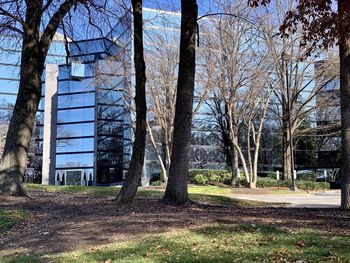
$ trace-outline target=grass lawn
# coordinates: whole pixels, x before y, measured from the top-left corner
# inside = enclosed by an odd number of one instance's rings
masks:
[[[336,235],[330,235],[324,232],[307,229],[301,229],[293,231],[261,225],[214,225],[195,229],[176,230],[165,234],[154,235],[134,241],[97,247],[92,249],[54,255],[47,255],[43,257],[17,257],[8,258],[3,262],[105,262],[298,262],[350,262],[350,240],[348,236]]]
[[[232,189],[228,187],[210,186],[202,186],[190,185],[189,188],[189,195],[191,200],[197,202],[209,204],[227,205],[234,206],[244,206],[248,207],[257,206],[266,206],[271,204],[263,202],[237,199],[231,198],[227,196],[232,192]],[[29,184],[25,184],[25,189],[30,190],[44,191],[48,192],[69,193],[78,193],[90,195],[100,195],[115,196],[120,189],[120,187],[108,187],[80,186],[57,186],[49,185]],[[137,195],[139,197],[162,198],[164,189],[160,188],[142,188],[138,190]]]
[[[0,208],[0,233],[11,229],[12,227],[21,221],[25,219],[28,215],[28,213],[23,210],[19,209],[10,209]]]

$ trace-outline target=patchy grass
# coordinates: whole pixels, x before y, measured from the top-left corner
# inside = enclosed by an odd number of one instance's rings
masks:
[[[189,196],[192,201],[201,203],[210,204],[220,205],[241,206],[245,207],[270,206],[271,204],[263,202],[246,200],[236,199],[225,196],[231,192],[231,189],[227,187],[211,186],[189,186]],[[28,190],[41,191],[63,193],[75,193],[100,196],[98,195],[115,196],[121,188],[119,187],[106,187],[84,186],[60,186],[48,185],[30,184],[26,184],[25,187]],[[148,189],[146,188],[140,188],[137,193],[137,197],[150,198],[162,198],[164,190],[160,188],[155,190],[155,188]]]
[[[215,225],[197,229],[179,230],[164,234],[154,235],[134,241],[97,247],[92,249],[54,255],[47,255],[43,257],[34,257],[8,258],[3,262],[38,262],[42,261],[49,262],[146,262],[263,262],[350,262],[350,240],[348,236],[336,235],[330,235],[324,232],[307,229],[290,230],[261,225]]]
[[[232,194],[232,188],[224,186],[220,186],[208,185],[204,186],[194,185],[190,185],[189,188],[189,193],[192,194],[197,194],[216,195],[227,195]]]
[[[28,214],[26,211],[19,209],[10,209],[0,208],[0,232],[2,232],[10,230],[13,226],[17,224],[26,218],[27,218]]]

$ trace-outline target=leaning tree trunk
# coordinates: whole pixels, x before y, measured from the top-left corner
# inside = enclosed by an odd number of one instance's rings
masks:
[[[342,177],[341,198],[341,209],[350,209],[350,38],[347,37],[345,40],[341,40],[339,47],[340,59],[340,89],[341,111],[341,139],[342,143],[341,148],[341,173]],[[339,9],[341,5],[340,3],[343,1],[339,1]]]
[[[147,125],[146,114],[147,110],[146,103],[146,95],[145,91],[146,77],[146,68],[144,59],[143,38],[143,29],[142,6],[142,0],[132,0],[134,24],[134,57],[136,81],[136,93],[135,97],[136,111],[136,124],[135,141],[133,147],[132,157],[125,181],[117,197],[117,202],[122,203],[129,203],[133,201],[140,183],[142,171],[144,163],[145,152],[146,130]]]
[[[191,136],[192,115],[194,91],[195,71],[195,45],[198,10],[196,0],[181,0],[181,26],[180,49],[180,55],[177,92],[175,114],[173,137],[173,143],[168,182],[164,197],[164,202],[175,204],[184,204],[189,200],[188,195],[187,183],[189,163],[190,142]]]

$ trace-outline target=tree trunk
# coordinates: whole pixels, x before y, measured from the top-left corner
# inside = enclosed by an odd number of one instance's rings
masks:
[[[155,153],[157,156],[158,161],[162,171],[165,183],[167,182],[167,171],[164,165],[164,163],[161,155],[158,150],[156,143],[153,136],[153,133],[150,126],[149,125],[148,121],[147,123],[147,129],[149,133],[149,138],[150,136],[151,143],[154,149]]]
[[[289,142],[290,135],[289,137],[288,123],[284,122],[283,123],[283,166],[283,172],[282,177],[283,175],[283,180],[286,180],[291,179],[291,150]]]
[[[142,6],[142,0],[132,0],[134,24],[134,57],[136,81],[136,94],[135,98],[136,110],[136,124],[135,141],[133,147],[132,157],[125,181],[117,197],[117,202],[122,203],[129,203],[133,201],[140,183],[144,163],[145,151],[146,129],[146,111],[147,113],[145,88],[146,80],[146,68],[144,59],[143,42],[143,29]]]
[[[339,47],[340,59],[340,89],[341,111],[341,139],[342,143],[341,148],[341,173],[342,177],[341,198],[341,209],[350,209],[350,38],[346,36],[346,39],[341,39]],[[338,2],[339,4],[339,10],[342,10],[342,3],[344,6],[346,1],[342,0]]]
[[[15,195],[26,195],[21,185],[27,164],[28,151],[32,137],[32,133],[34,126],[36,113],[40,99],[41,93],[41,75],[38,71],[39,66],[36,59],[29,59],[25,55],[22,60],[21,69],[21,76],[19,92],[17,98],[6,139],[3,155],[1,161],[0,179],[1,191],[2,194]],[[22,43],[26,45],[28,43]]]
[[[239,185],[239,181],[237,171],[239,167],[238,158],[238,153],[234,146],[232,144],[231,151],[231,172],[232,174],[231,187],[238,187]]]
[[[23,28],[23,34],[19,90],[9,127],[2,157],[0,163],[0,193],[12,195],[25,195],[21,182],[25,172],[27,161],[28,152],[30,144],[35,121],[35,117],[41,96],[42,81],[41,80],[47,53],[52,41],[54,35],[64,16],[68,13],[72,6],[76,4],[78,0],[65,0],[51,16],[47,25],[40,37],[40,25],[43,12],[43,0],[26,1],[26,15]]]
[[[188,194],[187,183],[189,163],[190,141],[191,137],[192,115],[194,90],[195,72],[195,46],[198,9],[196,0],[181,0],[181,14],[182,12],[181,23],[180,52],[177,92],[174,124],[173,137],[173,143],[168,182],[164,197],[165,202],[179,205],[188,202]]]
[[[39,37],[40,17],[35,17],[36,11],[41,10],[40,5],[40,1],[36,1],[37,3],[28,4],[27,9],[26,21],[27,27],[24,31],[22,45],[20,79],[19,89],[11,120],[10,122],[0,166],[0,193],[8,195],[25,195],[25,192],[21,184],[23,179],[27,163],[27,157],[35,121],[35,117],[41,95],[41,80],[44,64],[42,59],[40,59],[39,48]]]

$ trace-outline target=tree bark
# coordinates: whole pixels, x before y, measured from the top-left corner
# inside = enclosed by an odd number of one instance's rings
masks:
[[[340,57],[340,90],[341,112],[341,139],[342,143],[341,148],[341,173],[342,177],[341,198],[341,209],[350,209],[350,39],[348,36],[340,39],[339,51]],[[338,6],[339,12],[345,12],[345,6],[347,1],[343,0],[338,0]]]
[[[20,80],[18,93],[7,135],[3,153],[0,163],[0,193],[7,195],[26,195],[21,183],[26,169],[28,152],[30,144],[35,121],[35,117],[41,96],[42,81],[41,80],[46,57],[54,35],[63,18],[77,1],[66,0],[60,6],[50,19],[40,38],[40,25],[42,16],[43,2],[42,0],[27,1],[26,10],[25,26],[24,24],[21,58]]]
[[[231,165],[232,180],[231,181],[231,187],[238,187],[239,185],[239,181],[237,171],[239,167],[238,154],[237,150],[235,149],[234,145],[231,145]]]
[[[164,163],[162,157],[159,152],[155,141],[153,135],[153,133],[150,126],[149,125],[148,121],[147,123],[147,128],[149,135],[150,140],[153,147],[159,163],[164,178],[164,182],[166,183],[168,179],[167,175],[167,171],[164,165]]]
[[[140,182],[144,163],[146,134],[147,123],[146,116],[147,111],[145,86],[146,82],[146,67],[144,59],[143,34],[142,0],[132,0],[134,24],[134,61],[135,65],[136,87],[135,101],[136,107],[136,125],[135,140],[131,160],[125,181],[116,199],[120,203],[131,203],[134,199]]]
[[[191,137],[192,115],[194,91],[195,73],[195,48],[196,32],[198,12],[198,8],[196,0],[181,0],[181,25],[180,48],[180,56],[175,114],[173,137],[173,143],[168,182],[163,200],[167,203],[179,205],[184,204],[189,201],[188,194],[187,183],[189,163],[190,141]]]
[[[291,179],[291,150],[289,142],[290,135],[289,137],[288,123],[284,121],[283,120],[283,125],[282,129],[283,135],[283,152],[282,156],[283,160],[282,168],[283,172],[282,177],[283,175],[283,180],[286,180]]]

